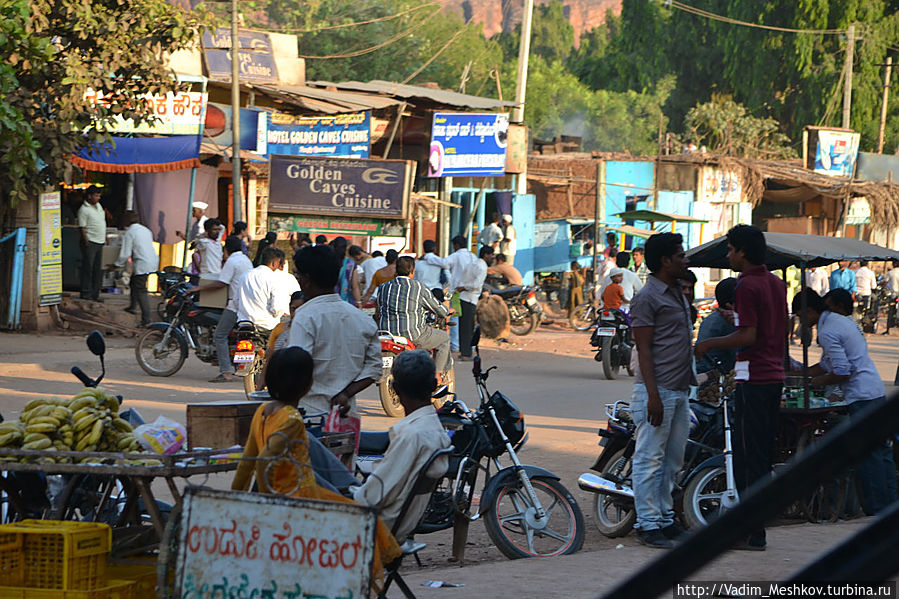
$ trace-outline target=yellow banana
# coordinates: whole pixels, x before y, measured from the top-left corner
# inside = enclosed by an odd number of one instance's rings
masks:
[[[26,433],[51,433],[56,431],[58,427],[57,425],[45,423],[32,424],[28,423],[30,424],[26,428]]]
[[[27,426],[31,426],[39,424],[50,424],[57,428],[61,427],[62,424],[59,419],[55,418],[52,416],[39,416],[37,417],[32,417],[28,422]]]
[[[0,423],[0,434],[4,434],[12,432],[21,431],[25,428],[17,421],[10,422]]]
[[[86,435],[80,439],[76,445],[75,448],[76,451],[92,451],[96,448],[90,442],[90,437]]]
[[[77,423],[79,421],[89,416],[96,415],[96,410],[91,406],[87,406],[73,412],[72,420]]]
[[[42,405],[47,405],[47,399],[36,399],[31,401],[26,405],[22,411],[24,413]]]
[[[73,426],[73,430],[77,433],[95,425],[98,422],[100,422],[102,427],[102,421],[95,416],[89,416],[75,422]]]
[[[68,405],[68,408],[74,412],[76,412],[81,409],[90,406],[94,405],[94,398],[85,396],[86,397],[80,397],[76,396]]]
[[[17,432],[10,432],[8,433],[0,434],[0,447],[3,447],[14,444],[16,442],[22,440],[22,435]]]
[[[117,450],[126,450],[130,448],[134,444],[134,440],[133,436],[129,435],[124,435],[117,441]],[[2,437],[0,437],[0,441],[2,441]]]
[[[103,422],[99,420],[94,423],[90,436],[88,434],[89,443],[94,444],[98,442],[104,429]]]
[[[68,407],[58,406],[52,410],[50,416],[56,418],[61,421],[69,419],[74,414]]]
[[[23,443],[28,444],[40,440],[45,439],[49,439],[46,434],[38,433],[26,433],[23,438]]]
[[[60,451],[66,451],[70,448],[61,441],[57,440],[58,441],[53,441],[52,444],[54,448]]]
[[[133,431],[132,426],[125,420],[121,418],[117,417],[112,420],[112,425],[119,431],[125,433],[129,433]]]
[[[31,450],[43,450],[48,448],[52,446],[52,442],[49,438],[45,437],[42,439],[38,440],[28,443],[23,444],[22,449]]]

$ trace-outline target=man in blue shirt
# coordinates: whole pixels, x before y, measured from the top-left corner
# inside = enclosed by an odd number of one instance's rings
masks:
[[[868,353],[865,339],[858,327],[850,318],[829,311],[823,299],[814,291],[807,289],[794,297],[792,303],[793,314],[801,311],[802,294],[806,294],[806,318],[809,326],[818,325],[818,341],[823,353],[821,362],[809,368],[812,385],[840,384],[851,418],[857,417],[859,413],[885,401],[885,387]],[[890,445],[886,439],[882,439],[872,452],[856,464],[856,472],[863,495],[862,501],[865,512],[870,515],[876,514],[897,500],[896,470]]]
[[[737,279],[730,277],[721,281],[716,285],[715,292],[718,308],[701,322],[697,337],[697,343],[709,338],[722,337],[735,333],[736,328],[733,322],[733,312],[737,283]],[[737,351],[732,349],[710,350],[707,355],[696,362],[697,373],[703,373],[711,371],[715,366],[715,361],[720,361],[724,375],[734,369]]]
[[[833,271],[830,276],[830,290],[839,288],[844,289],[855,295],[857,288],[856,277],[855,272],[848,268],[850,261],[839,261],[839,268]]]

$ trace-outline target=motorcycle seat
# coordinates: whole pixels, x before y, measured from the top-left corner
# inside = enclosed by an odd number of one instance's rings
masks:
[[[359,448],[358,453],[361,455],[376,455],[383,454],[387,449],[389,445],[389,432],[370,432],[362,431],[360,434]]]
[[[504,298],[513,297],[521,293],[524,287],[520,286],[514,286],[503,289],[499,289],[491,290],[491,294],[499,296]]]

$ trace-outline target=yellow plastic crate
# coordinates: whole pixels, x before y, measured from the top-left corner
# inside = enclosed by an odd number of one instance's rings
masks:
[[[0,586],[0,596],[4,599],[136,599],[135,591],[136,585],[133,581],[107,580],[103,587],[90,590],[68,590],[12,587]]]
[[[0,525],[0,586],[36,589],[89,590],[102,588],[106,581],[106,564],[111,544],[111,530],[108,525],[97,523],[39,520],[25,520],[18,523]]]
[[[112,579],[132,581],[136,584],[133,590],[133,599],[157,599],[156,585],[157,581],[157,570],[155,562],[135,563],[118,563],[110,562],[107,566],[107,576]]]

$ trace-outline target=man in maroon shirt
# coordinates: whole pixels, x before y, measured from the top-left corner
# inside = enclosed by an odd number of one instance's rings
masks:
[[[734,466],[737,487],[741,494],[756,481],[766,477],[770,472],[784,377],[784,363],[787,313],[785,283],[770,273],[765,266],[766,244],[763,233],[757,228],[747,225],[737,225],[728,232],[728,258],[733,269],[740,272],[736,292],[734,315],[735,332],[727,336],[708,339],[696,344],[695,355],[699,360],[710,350],[739,349],[735,369],[737,384],[736,392],[734,432]],[[738,548],[762,551],[766,546],[765,530],[761,528],[751,534],[748,540]]]

